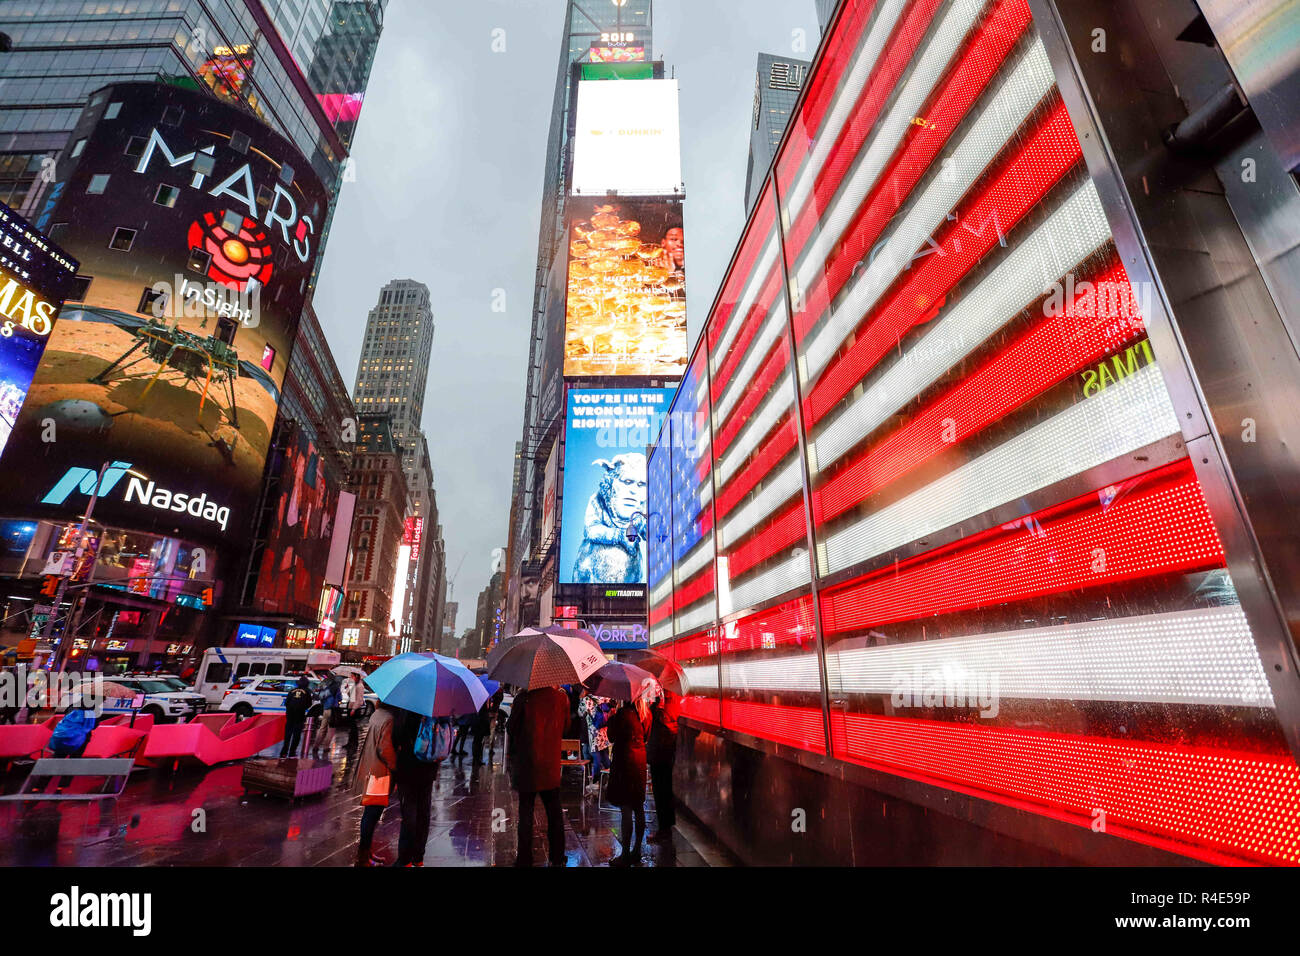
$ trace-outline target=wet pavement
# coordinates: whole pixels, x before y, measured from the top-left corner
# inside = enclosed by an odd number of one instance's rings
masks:
[[[122,796],[115,801],[0,802],[0,865],[113,866],[350,866],[354,863],[361,806],[352,789],[358,747],[347,747],[346,732],[337,734],[330,755],[335,767],[333,786],[326,793],[292,802],[282,797],[243,793],[241,763],[212,767],[136,768]],[[442,764],[434,792],[425,866],[506,866],[514,863],[517,802],[504,771],[503,749],[500,742],[491,763],[475,768],[470,756],[449,759]],[[562,796],[566,829],[566,857],[568,866],[604,866],[618,854],[619,812],[600,808],[597,794],[583,792],[578,769],[565,769]],[[731,865],[716,843],[680,815],[671,845],[647,845],[643,851],[643,866],[692,866]],[[394,800],[376,831],[375,851],[390,860],[395,856],[401,814]],[[546,826],[539,802],[534,830],[534,861],[546,860]],[[19,788],[28,768],[20,765],[0,779],[5,793]],[[647,830],[655,830],[655,816],[647,813]]]

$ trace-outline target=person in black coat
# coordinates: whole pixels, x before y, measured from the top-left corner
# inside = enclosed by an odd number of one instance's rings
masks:
[[[510,778],[519,798],[516,866],[532,866],[533,815],[537,797],[541,798],[548,817],[548,847],[551,866],[565,866],[563,814],[560,801],[561,759],[560,747],[568,720],[568,698],[558,687],[542,687],[516,695],[507,725]]]
[[[392,737],[397,760],[393,775],[399,801],[401,816],[398,851],[394,866],[422,866],[430,825],[432,791],[441,762],[424,762],[415,757],[416,743],[423,718],[418,714],[396,709]]]
[[[675,823],[675,797],[673,789],[673,774],[677,745],[678,716],[680,711],[679,697],[659,686],[651,706],[651,727],[647,744],[647,758],[654,798],[658,828],[646,838],[652,843],[670,843]]]
[[[611,769],[606,791],[607,799],[621,810],[621,838],[622,852],[610,866],[631,866],[640,862],[645,825],[645,803],[647,770],[645,738],[650,726],[649,706],[642,696],[633,703],[622,703],[610,718],[607,730],[612,749]]]
[[[309,681],[304,675],[297,679],[296,686],[286,693],[285,706],[286,720],[284,741],[280,753],[281,758],[296,756],[296,754],[308,713],[313,704],[313,699],[309,689]]]

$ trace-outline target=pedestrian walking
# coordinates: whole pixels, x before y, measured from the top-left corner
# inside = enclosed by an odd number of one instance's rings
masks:
[[[357,744],[359,733],[359,722],[364,712],[365,702],[364,697],[365,693],[362,679],[359,674],[353,673],[345,688],[347,703],[347,715],[349,734],[346,746],[349,750]]]
[[[675,819],[675,797],[673,789],[673,775],[677,746],[678,718],[680,711],[680,698],[657,683],[650,690],[650,706],[651,726],[647,747],[647,759],[655,805],[657,829],[646,838],[653,843],[671,843]]]
[[[401,814],[401,824],[397,858],[393,865],[399,867],[422,867],[430,825],[432,790],[441,762],[449,755],[451,747],[451,727],[449,719],[423,716],[402,710],[399,714],[393,733],[393,741],[397,756],[395,779]]]
[[[475,714],[463,714],[455,720],[455,737],[452,749],[452,755],[459,757],[465,757],[465,742],[469,738]]]
[[[535,805],[539,796],[547,814],[549,862],[551,866],[565,866],[564,827],[559,791],[561,776],[561,743],[569,715],[568,697],[558,687],[542,687],[522,692],[515,697],[507,725],[509,748],[508,753],[512,785],[518,794],[518,809],[516,866],[531,866]]]
[[[308,679],[304,676],[299,676],[295,687],[286,694],[285,703],[286,724],[284,741],[280,753],[281,759],[296,756],[308,713],[313,704]]]
[[[472,761],[474,767],[484,765],[483,754],[485,740],[491,729],[491,699],[490,697],[473,717],[470,726],[470,732],[472,736]]]
[[[322,751],[327,759],[330,754],[334,725],[334,714],[341,698],[342,683],[338,676],[331,673],[325,677],[317,694],[317,700],[320,708],[319,723],[312,745],[312,757],[319,757]]]
[[[641,849],[645,826],[646,777],[647,773],[645,738],[650,728],[650,709],[644,695],[639,695],[634,702],[620,704],[608,721],[608,735],[612,748],[611,769],[605,797],[621,811],[621,837],[622,853],[611,862],[611,866],[623,867],[637,865],[641,860]]]
[[[382,816],[392,797],[392,774],[397,765],[397,754],[392,741],[394,710],[380,703],[371,719],[365,741],[360,753],[357,772],[353,787],[362,800],[363,806],[355,866],[366,867],[387,865],[387,861],[372,852],[374,834]]]

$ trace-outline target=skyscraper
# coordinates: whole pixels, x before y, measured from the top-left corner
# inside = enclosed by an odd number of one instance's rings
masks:
[[[807,73],[810,62],[766,53],[759,53],[758,57],[745,192],[746,209],[751,210],[762,189],[766,176]]]
[[[64,145],[90,93],[111,82],[154,80],[208,91],[253,113],[290,140],[306,156],[332,196],[336,194],[362,92],[368,79],[376,42],[346,42],[352,53],[349,81],[354,102],[345,110],[333,98],[338,86],[337,68],[311,73],[319,50],[330,63],[338,63],[339,33],[354,36],[363,20],[377,38],[387,0],[291,2],[287,0],[174,0],[165,4],[142,4],[129,0],[57,0],[11,0],[0,5],[0,31],[12,37],[12,49],[0,59],[0,199],[22,212],[33,201],[43,173]]]
[[[434,333],[434,324],[428,287],[414,279],[392,280],[383,287],[376,305],[369,313],[354,390],[354,399],[358,412],[364,414],[388,412],[391,416],[393,438],[402,446],[403,470],[410,476],[416,468],[419,450],[420,425]]]
[[[819,26],[823,34],[824,34],[838,4],[838,0],[815,0],[816,9],[818,18]]]
[[[517,579],[520,561],[527,560],[539,541],[542,473],[550,438],[558,423],[548,407],[545,417],[538,412],[543,394],[564,388],[561,381],[548,379],[541,373],[548,297],[564,296],[562,277],[559,288],[548,289],[557,251],[566,248],[565,231],[567,161],[569,152],[571,86],[573,65],[588,56],[593,45],[612,34],[631,35],[647,55],[652,46],[653,0],[625,0],[620,4],[602,0],[567,0],[543,174],[543,191],[525,399],[522,441],[516,453],[517,478],[513,483],[506,572],[513,587],[513,603],[517,604]]]
[[[353,396],[359,414],[388,413],[393,440],[400,451],[408,492],[408,505],[404,544],[411,548],[411,558],[405,568],[404,607],[395,610],[399,630],[417,646],[435,646],[440,634],[437,604],[443,589],[442,555],[433,468],[421,424],[434,332],[429,289],[420,282],[408,279],[391,281],[382,288],[376,305],[369,314]]]

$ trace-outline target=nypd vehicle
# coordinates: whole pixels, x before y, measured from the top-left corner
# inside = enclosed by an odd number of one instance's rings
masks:
[[[178,690],[171,681],[159,677],[113,676],[106,679],[138,693],[136,698],[110,698],[104,701],[103,712],[106,716],[135,713],[152,715],[157,723],[186,721],[206,708],[206,701],[203,695],[190,690]]]
[[[241,720],[261,713],[280,714],[285,713],[285,700],[288,693],[296,687],[300,675],[288,675],[247,677],[236,680],[226,692],[218,709],[222,711],[232,712]],[[320,683],[320,679],[309,675],[309,691],[314,697]],[[315,715],[316,704],[308,713]]]

